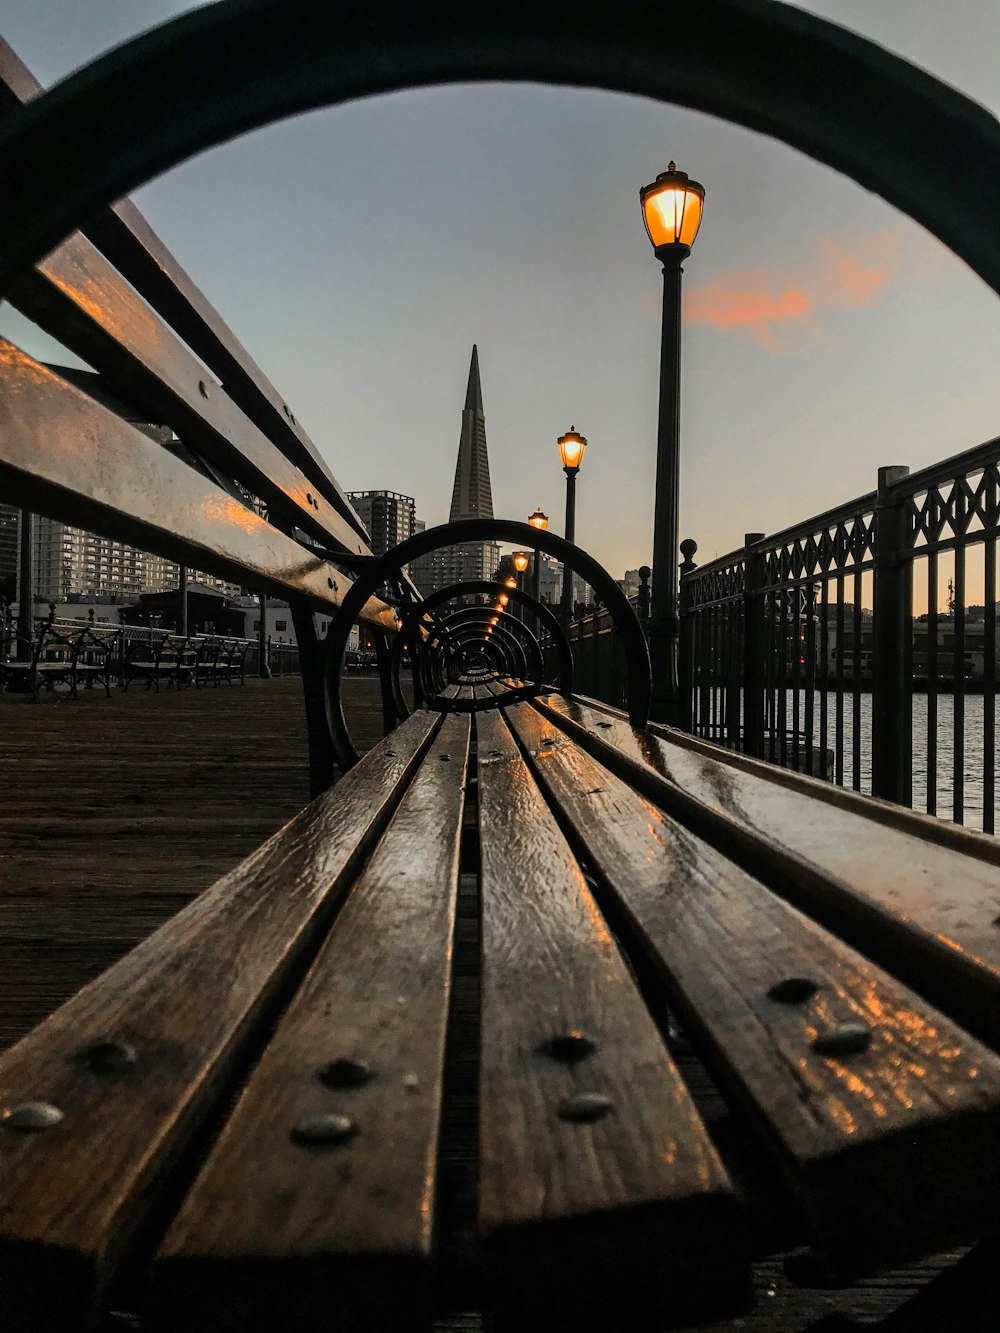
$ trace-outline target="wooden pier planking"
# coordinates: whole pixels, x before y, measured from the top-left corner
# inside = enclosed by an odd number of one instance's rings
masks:
[[[13,1042],[237,863],[303,807],[308,799],[307,747],[301,684],[296,675],[265,681],[249,677],[245,686],[147,692],[140,683],[105,699],[103,690],[83,691],[75,703],[62,691],[33,704],[28,696],[3,694],[0,698],[0,1046]],[[368,748],[382,733],[377,677],[357,676],[346,680],[346,707],[360,748]]]

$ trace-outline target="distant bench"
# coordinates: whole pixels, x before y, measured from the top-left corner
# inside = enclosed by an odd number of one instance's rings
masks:
[[[117,675],[121,636],[120,630],[106,630],[84,623],[78,628],[55,624],[49,619],[40,624],[33,640],[26,640],[12,632],[4,636],[0,653],[0,692],[12,688],[29,691],[36,703],[41,689],[52,691],[59,684],[68,685],[71,698],[76,699],[81,682],[89,689],[95,684],[103,685],[108,698],[111,693],[111,685]]]
[[[214,635],[198,634],[184,635],[164,634],[148,643],[132,644],[123,661],[123,682],[126,689],[136,679],[145,680],[147,689],[159,690],[161,682],[176,686],[192,684],[197,687],[207,683],[245,684],[246,659],[251,645],[249,640]]]

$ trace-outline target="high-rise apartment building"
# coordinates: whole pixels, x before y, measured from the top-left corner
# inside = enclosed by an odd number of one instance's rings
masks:
[[[0,503],[0,595],[12,601],[17,597],[16,583],[19,549],[19,510],[14,506]]]
[[[371,549],[374,555],[380,556],[412,535],[417,529],[415,502],[412,497],[386,490],[368,490],[359,492],[347,492],[347,498],[353,505],[369,532]]]

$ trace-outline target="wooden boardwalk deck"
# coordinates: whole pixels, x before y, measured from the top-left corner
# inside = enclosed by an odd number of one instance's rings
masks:
[[[300,809],[308,798],[305,721],[299,679],[290,677],[267,681],[249,680],[245,686],[148,692],[140,686],[105,697],[102,690],[84,691],[75,703],[62,692],[44,696],[36,706],[27,696],[0,695],[0,1044],[12,1042],[251,851]],[[380,734],[376,678],[351,679],[351,719],[360,744],[370,745]]]
[[[0,695],[0,1043],[9,1044],[203,889],[294,814],[307,799],[306,738],[299,680],[288,678],[239,686],[151,693],[142,690],[83,693],[79,702],[48,696],[35,706],[25,697]],[[743,1317],[703,1326],[703,1333],[830,1333],[884,1328],[886,1333],[922,1333],[959,1327],[941,1307],[896,1320],[891,1313],[947,1262],[942,1257],[836,1291],[816,1290],[781,1253],[756,1265],[757,1308]],[[475,1050],[452,1051],[450,1107],[465,1128],[442,1168],[456,1178],[449,1190],[466,1214],[475,1154]],[[382,732],[376,678],[360,676],[349,681],[348,716],[358,744],[367,748]],[[459,942],[456,985],[469,990],[471,1007],[478,984],[474,908]],[[482,1330],[480,1315],[455,1313],[438,1324],[439,1333]],[[962,1333],[995,1328],[994,1302],[980,1315],[962,1315]],[[699,1067],[686,1070],[697,1098],[706,1105],[717,1097]],[[116,1330],[141,1326],[125,1320],[111,1322]]]

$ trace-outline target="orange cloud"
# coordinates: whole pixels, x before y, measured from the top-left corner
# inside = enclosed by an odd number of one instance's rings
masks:
[[[853,245],[849,251],[834,240],[823,238],[816,242],[818,258],[811,266],[772,272],[761,270],[735,271],[689,287],[684,298],[684,323],[706,325],[721,330],[746,329],[760,344],[775,350],[783,350],[776,330],[791,323],[799,328],[807,327],[818,336],[822,332],[819,321],[824,309],[835,307],[869,307],[879,299],[894,278],[899,237],[894,231],[875,233]]]
[[[772,280],[766,272],[743,271],[729,274],[688,289],[684,299],[684,318],[689,323],[706,323],[721,328],[765,325],[803,317],[810,312],[812,301],[808,292],[801,287],[789,286],[776,292]]]

